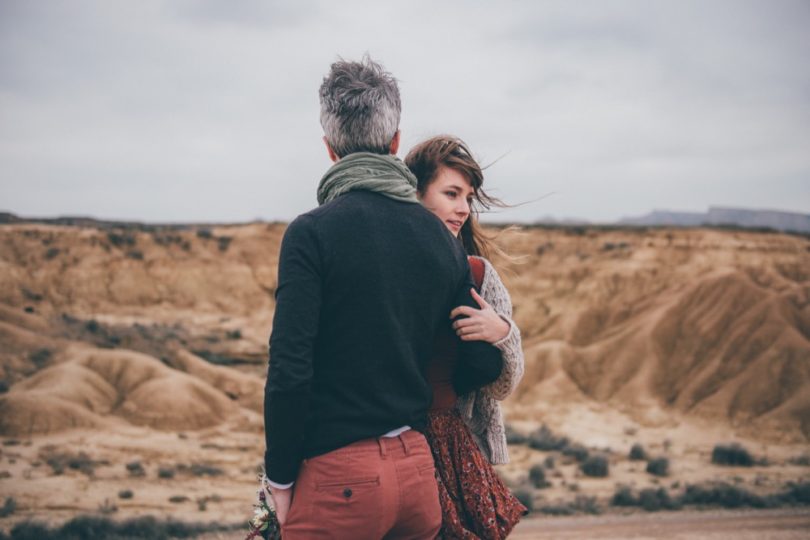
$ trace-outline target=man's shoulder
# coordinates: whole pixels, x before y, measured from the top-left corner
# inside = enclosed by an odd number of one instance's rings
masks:
[[[340,196],[327,203],[318,206],[298,216],[295,221],[301,220],[303,222],[312,223],[331,215],[336,212],[349,211],[359,206],[369,205],[373,200],[374,195],[368,192],[358,191],[353,191]],[[372,195],[372,201],[369,201],[367,195]]]
[[[398,201],[379,193],[363,190],[358,190],[346,193],[329,202],[300,215],[295,219],[310,223],[310,224],[333,219],[339,219],[345,216],[354,217],[379,215],[381,217],[389,217],[395,214],[411,219],[422,220],[434,227],[438,224],[444,227],[432,213],[420,204],[416,203]]]

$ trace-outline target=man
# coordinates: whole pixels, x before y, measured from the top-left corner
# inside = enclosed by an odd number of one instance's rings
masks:
[[[417,203],[415,178],[395,155],[399,145],[400,96],[395,79],[367,57],[361,62],[335,62],[320,89],[321,118],[328,155],[336,163],[321,180],[318,190],[319,207],[292,221],[282,242],[265,401],[266,444],[265,467],[277,513],[286,540],[306,538],[435,538],[442,519],[430,450],[422,433],[432,393],[424,377],[437,331],[449,322],[449,312],[458,305],[477,306],[470,295],[472,283],[465,254],[443,223]],[[465,368],[458,381],[460,387],[491,382],[501,373],[501,353],[486,343],[458,341]]]

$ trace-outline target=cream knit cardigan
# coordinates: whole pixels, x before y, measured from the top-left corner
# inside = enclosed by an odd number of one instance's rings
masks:
[[[509,293],[494,268],[486,259],[481,258],[485,268],[481,289],[481,296],[510,326],[510,330],[506,337],[493,344],[502,352],[503,366],[501,374],[497,380],[478,390],[459,397],[456,407],[474,435],[483,454],[492,464],[504,464],[509,462],[504,423],[499,402],[509,396],[517,386],[524,373],[524,360],[520,331],[512,319],[512,306]]]

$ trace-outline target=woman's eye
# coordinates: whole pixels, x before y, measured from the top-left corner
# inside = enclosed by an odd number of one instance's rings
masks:
[[[455,198],[457,194],[456,192],[452,191],[448,191],[444,193],[451,198]]]

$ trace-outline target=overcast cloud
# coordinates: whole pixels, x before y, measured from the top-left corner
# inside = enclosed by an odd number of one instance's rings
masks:
[[[530,201],[552,192],[550,197],[489,216],[489,220],[533,221],[548,216],[607,221],[660,208],[701,211],[713,204],[810,212],[810,1],[625,1],[549,2],[419,1],[390,3],[303,1],[0,1],[0,209],[26,216],[87,215],[101,218],[155,221],[208,221],[287,220],[315,206],[315,186],[330,164],[319,137],[317,87],[337,55],[354,60],[367,51],[401,80],[403,151],[427,136],[444,132],[462,136],[484,164],[500,158],[486,173],[490,191],[511,203]]]

